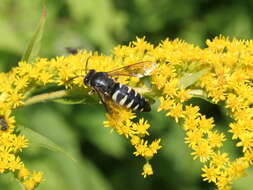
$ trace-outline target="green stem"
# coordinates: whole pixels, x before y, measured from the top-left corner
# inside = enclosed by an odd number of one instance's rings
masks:
[[[56,91],[48,93],[40,94],[27,99],[24,103],[25,106],[41,102],[52,100],[64,97],[70,94],[69,93],[69,92],[65,90],[58,90],[60,91]],[[190,94],[194,96],[195,97],[201,98],[207,100],[208,100],[208,96],[207,96],[206,92],[205,92],[201,89],[196,89],[191,91],[190,90]],[[141,90],[142,94],[148,93],[147,94],[151,93],[148,90],[144,88],[138,88],[136,89],[139,93]]]
[[[63,97],[67,95],[69,93],[65,90],[60,90],[58,91],[57,91],[49,93],[40,94],[27,99],[24,103],[25,106],[33,104],[40,102],[48,101],[51,100]]]

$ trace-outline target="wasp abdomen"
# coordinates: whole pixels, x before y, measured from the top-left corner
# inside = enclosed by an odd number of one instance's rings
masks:
[[[145,99],[144,97],[143,97],[137,92],[131,88],[125,85],[118,83],[116,83],[113,90],[112,90],[111,94],[113,101],[122,106],[126,107],[135,111],[145,112],[149,112],[151,109],[149,104]]]

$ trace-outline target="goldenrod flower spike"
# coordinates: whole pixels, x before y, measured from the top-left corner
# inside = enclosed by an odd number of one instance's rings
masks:
[[[106,72],[127,65],[142,61],[150,61],[158,63],[155,70],[151,73],[149,91],[145,94],[160,100],[160,105],[157,111],[166,111],[165,116],[174,118],[176,122],[181,123],[186,135],[185,140],[192,152],[193,157],[203,163],[203,180],[214,183],[221,190],[230,189],[233,181],[244,175],[246,169],[253,164],[253,111],[252,107],[253,99],[253,41],[230,39],[220,36],[206,41],[207,47],[203,49],[194,46],[178,39],[172,41],[164,40],[157,47],[147,42],[143,38],[139,38],[128,46],[116,46],[111,57],[85,51],[81,51],[74,55],[57,57],[52,59],[40,58],[30,64],[23,61],[9,72],[0,74],[0,113],[2,120],[2,129],[9,128],[0,131],[0,173],[9,172],[14,172],[26,189],[33,189],[43,181],[42,173],[31,172],[25,167],[22,159],[18,156],[20,151],[28,146],[27,138],[16,133],[15,119],[12,113],[14,109],[34,103],[70,95],[72,87],[84,89],[88,87],[83,85],[84,66],[89,57],[89,69]],[[153,174],[152,167],[149,162],[161,147],[159,139],[149,142],[145,139],[148,135],[152,136],[148,130],[152,126],[143,118],[138,119],[134,112],[116,106],[112,114],[107,114],[107,121],[104,122],[104,126],[108,127],[127,138],[135,149],[133,155],[142,157],[147,161],[144,165],[142,175],[145,177]],[[194,96],[201,97],[215,104],[223,103],[233,121],[228,127],[227,131],[232,133],[232,139],[238,141],[236,145],[242,148],[242,156],[232,160],[230,155],[220,150],[227,139],[224,133],[217,131],[213,118],[207,118],[199,112],[199,107],[185,104],[185,102]],[[31,97],[31,91],[48,85],[63,86],[66,90]],[[121,83],[140,88],[146,88],[143,82],[137,78],[124,76],[116,78]],[[191,76],[195,78],[190,82],[185,80]],[[73,80],[69,79],[79,76]]]

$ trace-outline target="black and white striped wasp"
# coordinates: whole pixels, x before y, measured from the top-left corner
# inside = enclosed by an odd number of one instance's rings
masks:
[[[124,107],[130,109],[134,111],[145,112],[149,112],[151,109],[149,102],[141,95],[133,89],[126,85],[119,83],[111,77],[124,76],[131,76],[140,78],[147,75],[154,69],[156,64],[150,61],[144,61],[129,65],[107,72],[98,72],[93,69],[87,71],[83,81],[85,85],[89,87],[98,94],[102,102],[105,106],[107,111],[110,113],[111,109],[111,106],[115,105]],[[87,70],[88,58],[86,62],[86,66],[85,70]]]

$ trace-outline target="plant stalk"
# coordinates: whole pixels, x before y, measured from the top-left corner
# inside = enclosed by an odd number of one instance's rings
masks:
[[[40,94],[27,99],[24,103],[24,106],[31,105],[36,103],[43,102],[55,99],[61,98],[67,95],[69,93],[65,90],[61,90],[57,91],[48,93]]]

